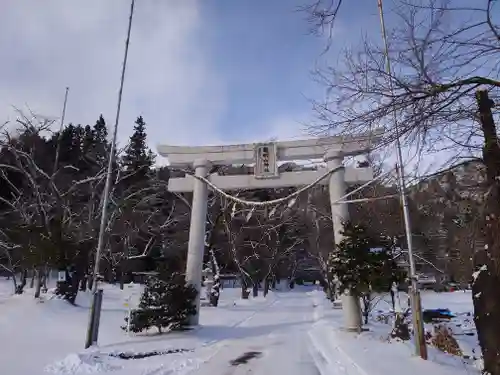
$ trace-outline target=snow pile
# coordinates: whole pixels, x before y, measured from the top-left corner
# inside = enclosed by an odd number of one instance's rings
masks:
[[[340,368],[341,372],[351,375],[377,375],[400,374],[413,375],[430,374],[449,375],[468,374],[467,369],[448,365],[439,364],[432,361],[426,361],[413,357],[411,352],[406,345],[397,343],[387,343],[368,334],[362,334],[358,336],[345,332],[322,320],[309,332],[312,345],[311,354],[314,358],[321,375],[336,374]]]
[[[45,372],[61,375],[86,374],[90,374],[106,372],[120,369],[121,366],[112,365],[104,361],[103,358],[93,353],[83,353],[81,354],[71,354],[67,356],[61,361],[57,361],[45,367]]]
[[[203,360],[198,358],[185,358],[187,359],[173,360],[169,361],[169,372],[165,371],[164,374],[170,374],[170,373],[178,375],[182,375],[190,373],[194,370],[199,369],[202,364],[203,364]]]
[[[323,297],[323,301],[318,301],[319,295],[309,294],[317,304],[315,308],[317,317],[309,333],[311,353],[319,370],[322,375],[341,373],[353,375],[359,374],[382,375],[405,373],[407,375],[418,375],[428,373],[443,375],[460,374],[468,375],[480,373],[478,365],[480,361],[476,357],[480,354],[475,333],[475,329],[470,311],[472,307],[470,292],[439,293],[429,292],[422,293],[424,308],[448,307],[458,316],[446,323],[459,343],[460,347],[466,356],[462,357],[444,353],[433,347],[428,345],[429,361],[424,361],[414,356],[413,341],[394,341],[388,339],[392,325],[371,320],[368,326],[369,330],[360,334],[348,333],[342,329],[342,311],[331,309],[331,303]],[[376,307],[382,309],[391,305],[382,303]],[[431,331],[433,327],[430,323],[426,328]]]
[[[327,375],[339,373],[343,373],[353,375],[366,375],[367,373],[347,354],[342,349],[337,342],[336,338],[331,329],[323,322],[315,325],[315,327],[309,332],[311,344],[310,352],[321,375]]]

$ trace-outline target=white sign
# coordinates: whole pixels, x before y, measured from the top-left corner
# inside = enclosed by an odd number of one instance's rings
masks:
[[[275,178],[279,176],[277,162],[277,145],[274,143],[262,143],[255,146],[254,155],[255,162],[254,173],[255,178],[259,178],[263,179],[268,178]]]
[[[124,299],[124,305],[127,309],[127,327],[126,329],[127,335],[130,335],[130,323],[133,306],[134,305],[135,306],[136,305],[136,301],[134,301],[135,297],[136,296],[138,292],[133,282],[132,282],[128,284],[127,283],[126,287]]]
[[[59,271],[58,274],[58,281],[61,282],[65,282],[66,280],[66,272],[64,271]]]

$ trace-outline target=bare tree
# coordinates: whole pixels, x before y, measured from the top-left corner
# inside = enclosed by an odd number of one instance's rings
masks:
[[[334,276],[328,264],[329,257],[334,248],[333,226],[329,201],[328,191],[321,186],[310,191],[302,211],[302,218],[309,232],[306,249],[311,257],[316,260],[323,278],[323,285],[329,299],[333,301],[336,293]]]
[[[258,237],[253,240],[249,241],[249,245],[253,247],[262,262],[262,278],[264,282],[264,296],[267,295],[272,283],[282,276],[283,271],[282,263],[286,263],[284,266],[290,267],[290,259],[295,259],[295,255],[299,247],[302,247],[306,241],[305,227],[300,219],[299,212],[296,207],[281,206],[274,208],[266,208],[260,212],[257,212],[256,218],[257,226],[255,230],[259,232]]]
[[[12,280],[13,284],[13,292],[17,294],[18,288],[17,280],[16,276],[19,271],[19,260],[15,261],[16,254],[16,250],[21,246],[17,245],[11,245],[8,243],[1,241],[0,245],[2,252],[0,255],[0,268],[7,272]],[[2,234],[5,238],[5,235],[2,230]]]
[[[479,158],[485,164],[487,193],[482,217],[486,220],[482,230],[486,240],[484,248],[475,253],[474,260],[478,275],[473,285],[476,328],[484,358],[485,371],[495,375],[500,374],[500,306],[497,302],[500,298],[500,291],[496,286],[500,281],[500,221],[500,152],[492,98],[497,97],[500,88],[498,59],[500,46],[500,33],[495,11],[496,1],[486,0],[476,4],[439,0],[406,0],[395,11],[396,23],[387,33],[388,51],[382,47],[381,38],[374,40],[366,39],[360,51],[346,50],[344,61],[337,67],[333,67],[317,73],[332,94],[326,102],[316,103],[315,109],[325,124],[312,130],[319,132],[332,131],[354,134],[377,128],[383,128],[383,146],[389,146],[398,137],[408,146],[422,153],[438,153],[449,164],[465,158]],[[393,66],[390,74],[386,68],[386,54]]]
[[[2,199],[8,208],[2,212],[3,219],[9,222],[9,226],[4,229],[5,243],[9,243],[10,248],[20,250],[17,255],[23,269],[33,268],[36,278],[36,286],[35,297],[39,296],[43,278],[48,264],[55,265],[63,253],[67,251],[66,255],[70,254],[74,248],[70,246],[74,239],[73,234],[76,215],[72,203],[72,194],[78,185],[90,183],[93,179],[89,177],[83,181],[75,181],[65,189],[61,189],[54,182],[53,178],[45,172],[35,161],[31,153],[20,150],[9,143],[5,143],[3,148],[8,150],[12,158],[12,164],[1,164],[3,182],[12,186],[13,196],[10,200]],[[5,172],[6,170],[17,173],[24,182],[24,188],[19,188],[10,180]],[[94,178],[99,180],[99,175]]]
[[[242,287],[242,295],[246,298],[246,289],[251,286],[256,296],[260,283],[264,281],[264,294],[267,294],[272,284],[284,273],[284,269],[293,257],[292,254],[299,246],[305,242],[305,237],[300,229],[303,222],[297,220],[297,208],[293,205],[283,205],[275,207],[238,207],[234,203],[223,200],[221,210],[222,220],[225,230],[232,260],[241,275]],[[256,195],[265,194],[267,198],[274,194],[279,196],[287,192],[277,190],[257,193]],[[256,192],[239,192],[241,196],[247,195],[252,196]]]
[[[235,209],[230,211],[224,210],[224,214],[222,218],[227,238],[227,243],[234,263],[240,274],[241,287],[242,291],[242,298],[244,299],[248,298],[247,288],[253,286],[257,283],[256,276],[249,270],[251,262],[258,258],[258,254],[254,250],[251,242],[250,247],[242,245],[246,242],[248,246],[248,241],[245,237],[245,229],[249,229],[242,225],[247,221],[247,217],[252,214],[250,210],[244,210],[247,212],[237,211]]]

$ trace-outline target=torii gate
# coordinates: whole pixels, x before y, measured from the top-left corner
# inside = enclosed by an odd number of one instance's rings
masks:
[[[319,183],[329,184],[329,194],[331,202],[336,202],[345,195],[347,185],[368,182],[373,179],[373,172],[371,168],[342,167],[344,157],[365,154],[370,150],[378,137],[375,133],[353,137],[343,137],[337,136],[295,141],[248,144],[217,146],[176,146],[162,145],[158,146],[158,153],[162,156],[167,157],[172,167],[194,167],[196,176],[205,177],[221,190],[276,188],[281,187],[304,186],[310,184],[330,170],[340,168]],[[170,192],[193,192],[186,272],[186,282],[195,286],[198,292],[196,299],[197,314],[191,318],[190,323],[196,326],[199,322],[200,295],[202,276],[207,209],[208,187],[205,183],[189,175],[179,178],[170,178],[168,186]],[[279,173],[277,162],[283,161],[322,159],[327,163],[327,167],[312,171],[298,171]],[[233,165],[235,164],[255,164],[255,175],[241,175],[221,176],[215,173],[209,175],[209,167],[217,165]],[[348,220],[348,208],[346,204],[332,203],[331,207],[335,241],[337,245],[341,240],[342,222]],[[359,305],[347,300],[343,305],[346,329],[359,329],[361,316],[352,309]]]

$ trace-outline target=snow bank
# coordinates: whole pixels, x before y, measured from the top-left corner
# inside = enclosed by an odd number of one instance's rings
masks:
[[[411,356],[406,345],[392,344],[363,335],[356,335],[342,331],[326,321],[319,321],[311,330],[309,334],[312,345],[311,353],[321,374],[326,375],[341,373],[353,375],[388,375],[393,374],[418,375],[426,374],[453,375],[461,374],[461,370],[451,366],[444,366],[430,361],[426,361]],[[468,373],[464,370],[464,374]]]
[[[91,374],[117,370],[121,368],[121,366],[111,365],[108,360],[105,362],[102,357],[94,353],[88,353],[78,354],[74,353],[67,356],[62,360],[49,365],[45,367],[45,372],[61,375],[86,374]]]
[[[314,319],[315,323],[309,332],[309,337],[311,344],[311,353],[319,370],[322,375],[343,373],[353,375],[384,375],[397,374],[414,375],[428,373],[442,375],[479,373],[471,364],[469,360],[443,353],[428,345],[429,361],[424,361],[414,356],[413,342],[388,341],[390,326],[376,321],[371,321],[369,325],[370,330],[359,335],[341,330],[342,311],[332,309],[331,303],[320,292],[308,292],[315,306]],[[470,312],[472,308],[472,296],[470,292],[459,291],[451,293],[422,292],[423,308],[449,308],[458,316],[447,325],[457,334],[461,349],[472,357],[473,349],[477,351],[476,336],[469,336],[471,332],[475,330]],[[380,303],[376,309],[384,309],[388,311],[391,303]],[[402,292],[401,301],[405,305],[406,299]]]

